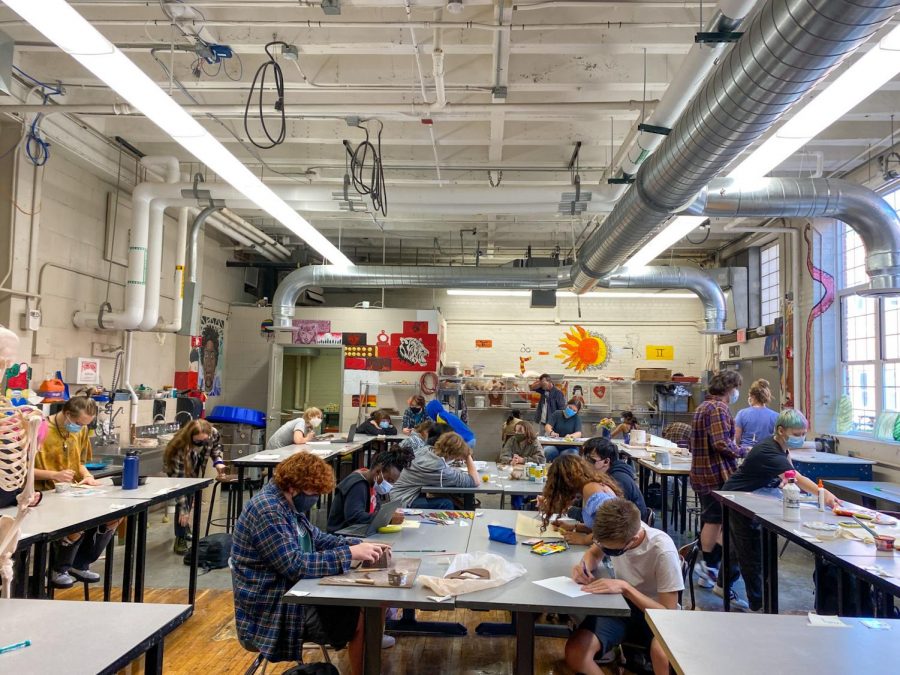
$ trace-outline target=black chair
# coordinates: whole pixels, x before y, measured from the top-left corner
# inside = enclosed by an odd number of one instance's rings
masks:
[[[239,642],[242,647],[249,652],[258,654],[243,675],[255,675],[260,668],[259,675],[265,675],[266,669],[269,663],[263,656],[255,645],[238,637]],[[315,643],[315,646],[320,647],[325,663],[332,664],[328,650],[331,645],[322,645]],[[296,663],[303,666],[302,651],[305,647],[301,644],[301,659]]]

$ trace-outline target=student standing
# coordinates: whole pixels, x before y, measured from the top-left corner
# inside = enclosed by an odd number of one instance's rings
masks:
[[[592,527],[593,542],[579,564],[573,566],[572,577],[586,591],[597,594],[621,594],[632,612],[629,618],[593,616],[584,619],[565,644],[565,661],[573,671],[587,675],[602,675],[603,671],[595,662],[595,655],[605,653],[625,642],[640,644],[649,648],[654,675],[669,675],[669,663],[664,651],[647,624],[645,612],[649,609],[677,609],[678,593],[684,588],[679,557],[673,541],[667,534],[642,523],[637,506],[624,499],[611,499],[598,508]],[[615,578],[601,578],[598,573],[604,555],[610,558]]]
[[[333,533],[353,525],[371,522],[384,502],[388,501],[394,485],[400,477],[403,470],[408,467],[412,459],[412,452],[396,449],[379,452],[373,459],[371,468],[355,471],[342,480],[337,486],[328,518],[327,531]],[[403,513],[395,512],[391,520],[392,525],[403,522]]]
[[[266,450],[283,448],[292,445],[302,445],[313,440],[322,421],[323,415],[322,411],[315,407],[310,407],[299,417],[288,421],[273,433],[266,445]]]
[[[553,413],[564,408],[566,404],[565,397],[559,389],[555,386],[549,374],[541,374],[539,379],[530,385],[530,389],[540,395],[535,414],[535,421],[543,428],[549,421]]]
[[[409,467],[403,471],[393,489],[392,496],[395,500],[402,500],[404,506],[441,510],[454,508],[452,500],[446,497],[426,497],[428,487],[454,487],[471,488],[477,486],[480,479],[471,454],[471,449],[457,432],[446,432],[438,438],[433,447],[420,452],[413,460]],[[465,470],[451,467],[449,463],[458,460],[465,460]]]
[[[223,449],[218,431],[207,420],[199,419],[190,422],[180,429],[168,444],[164,452],[163,461],[165,471],[168,477],[202,477],[206,470],[207,458],[211,458],[214,467],[217,471],[219,481],[226,477],[226,467],[223,457]],[[182,495],[176,499],[176,509],[174,521],[175,539],[173,549],[176,554],[182,555],[187,552],[192,514],[199,492],[192,495]]]
[[[553,413],[544,428],[545,435],[554,438],[582,438],[582,421],[579,414],[582,406],[578,399],[573,398],[569,400],[564,408]],[[549,446],[544,450],[548,462],[552,462],[561,455],[568,454],[577,454],[578,446]]]
[[[405,434],[410,434],[416,426],[420,424],[427,419],[427,414],[425,410],[426,401],[423,395],[413,395],[408,401],[408,406],[404,412],[402,420],[402,432]]]
[[[771,437],[774,431],[778,413],[767,407],[772,398],[769,382],[763,379],[758,379],[752,383],[749,392],[749,402],[750,406],[739,411],[735,417],[735,443],[747,449],[752,448],[755,444]]]
[[[737,470],[737,459],[745,454],[734,441],[734,422],[728,405],[738,400],[742,379],[739,373],[730,370],[715,374],[710,381],[707,398],[697,407],[693,417],[690,447],[692,458],[690,477],[691,485],[699,497],[701,506],[701,520],[700,544],[703,557],[699,565],[700,585],[709,589],[714,585],[721,557],[721,536],[722,508],[711,493],[722,488],[723,484]]]
[[[585,442],[581,449],[581,454],[596,469],[616,481],[621,489],[624,497],[636,505],[640,511],[642,520],[646,522],[649,512],[642,494],[635,479],[634,469],[626,462],[620,459],[617,446],[609,440],[601,437],[594,437]]]
[[[96,401],[85,396],[74,396],[64,403],[60,411],[50,417],[47,434],[35,457],[35,490],[41,491],[53,489],[56,484],[70,484],[78,481],[83,485],[99,485],[85,465],[93,459],[88,427],[94,420],[98,411]],[[114,535],[120,521],[116,519],[104,524],[66,536],[52,543],[54,567],[51,571],[51,583],[58,588],[69,588],[78,580],[93,583],[100,580],[100,575],[89,568],[103,553],[107,545]]]

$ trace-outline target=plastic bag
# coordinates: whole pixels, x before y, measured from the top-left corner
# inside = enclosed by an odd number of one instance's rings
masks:
[[[459,553],[455,556],[443,578],[424,575],[419,575],[417,582],[432,590],[437,596],[454,596],[500,586],[505,584],[525,574],[526,570],[522,565],[509,561],[498,555],[486,552]],[[446,576],[471,568],[476,568],[487,570],[490,574],[490,578],[468,579],[448,579]]]

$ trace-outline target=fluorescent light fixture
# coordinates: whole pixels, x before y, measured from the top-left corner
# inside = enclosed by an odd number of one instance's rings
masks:
[[[558,290],[555,295],[559,298],[608,298],[615,299],[638,298],[675,299],[698,299],[694,293],[645,292],[624,290],[619,291],[615,290],[591,291],[579,296],[572,291]],[[447,294],[453,296],[486,297],[514,297],[531,298],[531,290],[517,290],[463,289],[447,289]]]
[[[352,267],[352,262],[306,220],[265,185],[244,165],[148,76],[92,26],[64,0],[3,0],[8,6],[36,29],[70,55],[224,180],[302,239],[333,264]]]
[[[808,142],[900,73],[900,26],[897,26],[825,88],[805,104],[773,134],[728,174],[729,178],[751,181],[765,176]],[[705,218],[689,216],[678,216],[625,263],[625,267],[632,269],[646,265],[696,228]]]

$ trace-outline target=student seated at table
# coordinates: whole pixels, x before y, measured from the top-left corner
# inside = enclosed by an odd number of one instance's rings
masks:
[[[513,409],[502,426],[501,433],[501,445],[505,444],[508,439],[515,434],[515,427],[522,422],[521,413],[518,409]]]
[[[807,420],[799,410],[786,409],[777,416],[773,435],[757,443],[751,450],[737,470],[723,485],[722,490],[751,492],[759,489],[780,487],[785,481],[784,472],[795,470],[790,457],[790,450],[802,448],[808,428]],[[730,549],[732,560],[737,562],[746,588],[749,610],[753,612],[761,611],[763,599],[762,544],[759,524],[733,510],[730,516]],[[803,490],[811,494],[817,494],[817,484],[796,472],[797,485]],[[830,508],[838,501],[832,493],[825,490],[825,504]],[[718,595],[723,596],[722,575],[719,575],[718,583],[713,590]],[[737,608],[746,609],[742,602],[737,602]]]
[[[662,438],[674,443],[680,448],[689,448],[691,433],[691,425],[683,422],[674,422],[667,425],[662,432]]]
[[[627,462],[620,460],[617,446],[609,440],[601,437],[595,437],[586,441],[581,448],[581,454],[596,469],[616,481],[621,489],[624,497],[636,505],[641,513],[642,520],[646,521],[649,512],[642,494],[635,480],[634,470]]]
[[[426,401],[423,395],[414,395],[408,399],[408,406],[404,412],[402,422],[402,432],[405,434],[410,434],[416,426],[420,424],[428,418],[425,409]]]
[[[200,419],[189,422],[181,428],[167,445],[163,457],[163,465],[167,477],[187,478],[203,477],[206,471],[207,457],[211,458],[219,480],[225,479],[227,471],[223,456],[223,448],[218,431],[207,420]],[[184,555],[188,548],[188,540],[193,509],[199,494],[195,493],[191,495],[183,495],[177,498],[174,525],[175,539],[173,549],[176,554]]]
[[[266,445],[266,450],[283,448],[292,445],[300,445],[312,441],[316,436],[317,430],[321,424],[323,417],[322,411],[315,407],[311,407],[304,411],[302,415],[283,424],[277,431],[273,433]]]
[[[627,434],[629,434],[634,430],[639,428],[636,418],[632,412],[628,411],[624,411],[621,416],[620,420],[620,424],[615,427],[611,433],[611,438],[623,437]]]
[[[383,435],[398,435],[397,429],[393,426],[390,415],[386,410],[377,410],[372,414],[370,418],[357,428],[357,433],[374,436]]]
[[[498,464],[522,465],[528,462],[542,464],[546,462],[544,451],[537,437],[531,424],[520,420],[515,426],[513,435],[506,440],[497,459]]]
[[[371,522],[382,504],[391,499],[391,493],[403,470],[408,467],[413,457],[413,452],[396,447],[393,449],[380,452],[373,458],[371,468],[355,471],[342,480],[336,488],[328,518],[327,531],[333,533],[352,525]],[[395,512],[391,520],[392,525],[403,522],[403,513]]]
[[[412,452],[415,456],[421,451],[428,447],[428,437],[435,425],[431,419],[426,419],[414,427],[406,439],[402,440],[399,444],[399,448]]]
[[[582,422],[579,413],[583,405],[579,399],[573,398],[567,402],[565,407],[553,413],[544,427],[545,435],[554,438],[582,438]],[[577,454],[578,450],[577,446],[547,446],[544,451],[547,461],[551,462],[561,455],[570,454]]]
[[[363,632],[359,607],[288,604],[282,601],[286,592],[301,579],[323,577],[347,572],[353,560],[376,562],[385,552],[385,546],[323,533],[310,522],[305,514],[318,499],[334,490],[334,475],[330,466],[321,459],[309,453],[297,453],[278,465],[273,478],[244,508],[235,525],[230,563],[238,638],[243,646],[258,650],[269,661],[299,661],[302,657],[301,648],[304,641],[330,645],[337,650],[349,645],[349,659],[352,672],[356,675],[363,673]]]
[[[586,591],[597,594],[621,594],[631,609],[631,617],[590,616],[584,619],[567,641],[565,648],[565,662],[572,670],[587,675],[601,675],[604,671],[595,663],[595,657],[606,653],[623,642],[644,645],[649,649],[654,675],[669,675],[669,665],[666,655],[646,622],[645,611],[649,609],[676,609],[679,593],[684,587],[679,555],[671,538],[666,533],[643,524],[637,507],[627,499],[617,498],[607,501],[599,507],[594,518],[592,532],[593,542],[581,561],[573,567],[572,578]],[[601,577],[600,570],[604,556],[609,556],[616,579]]]
[[[47,434],[35,457],[35,490],[42,491],[53,489],[56,484],[71,484],[77,482],[87,486],[99,484],[84,465],[93,459],[88,427],[95,419],[98,409],[95,401],[85,396],[74,396],[64,403],[60,411],[50,417]],[[51,583],[58,588],[70,588],[77,580],[93,583],[100,580],[100,575],[89,568],[103,553],[121,521],[115,519],[101,525],[63,537],[52,544],[54,566],[51,572]]]
[[[622,490],[616,482],[595,468],[584,458],[576,454],[563,456],[549,466],[545,485],[539,503],[544,529],[549,525],[552,517],[558,514],[567,514],[569,509],[580,496],[582,505],[581,518],[582,522],[574,525],[566,524],[556,524],[557,528],[561,530],[567,543],[578,545],[591,545],[591,530],[595,513],[602,503],[613,498],[622,496]]]
[[[451,431],[443,434],[438,438],[433,448],[428,448],[416,456],[409,467],[403,471],[392,491],[392,500],[402,500],[404,507],[423,508],[441,510],[453,509],[453,502],[448,496],[428,497],[420,492],[427,493],[429,487],[452,487],[473,488],[479,484],[480,478],[472,458],[471,449],[459,434]],[[454,468],[448,463],[463,459],[466,466],[465,470]]]

